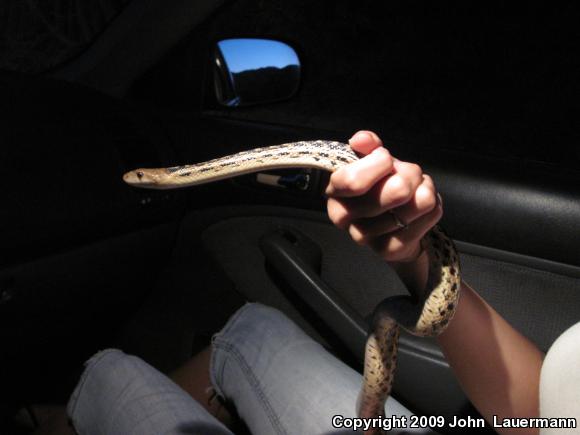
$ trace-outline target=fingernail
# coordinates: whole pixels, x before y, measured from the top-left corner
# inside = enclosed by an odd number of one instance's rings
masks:
[[[368,139],[372,140],[374,139],[371,133],[370,133],[366,131],[360,131],[356,133],[349,139],[349,144],[352,144],[353,141]]]

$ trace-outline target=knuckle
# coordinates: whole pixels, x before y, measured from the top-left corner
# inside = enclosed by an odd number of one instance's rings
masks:
[[[347,167],[343,167],[332,173],[329,180],[329,184],[336,189],[340,189],[341,187],[344,183],[344,178]]]
[[[355,194],[361,192],[364,187],[364,181],[357,171],[352,168],[345,168],[342,178],[342,182],[340,183],[340,187],[344,190],[348,191]]]
[[[423,175],[423,171],[421,167],[418,164],[414,163],[410,163],[409,169],[411,174],[415,177],[420,177]]]
[[[420,211],[425,211],[427,212],[432,210],[436,207],[437,203],[437,198],[435,193],[430,189],[425,186],[420,186],[416,192],[416,200],[417,206]]]
[[[412,193],[411,188],[407,182],[403,178],[399,176],[394,176],[394,177],[390,194],[391,198],[394,202],[403,202],[409,199]]]
[[[349,191],[354,195],[361,195],[365,193],[368,189],[366,187],[364,180],[359,179],[357,180],[353,180],[349,186]]]
[[[427,174],[422,174],[423,180],[423,184],[430,187],[434,192],[435,190],[435,185],[433,180],[431,176]]]
[[[390,168],[391,167],[393,163],[393,159],[391,155],[387,149],[382,147],[375,149],[375,153],[378,163],[382,165],[381,166]]]

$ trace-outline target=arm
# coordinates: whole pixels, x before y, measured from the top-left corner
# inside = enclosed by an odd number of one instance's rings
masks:
[[[500,419],[507,417],[537,417],[539,413],[539,381],[543,355],[537,347],[517,331],[476,293],[466,283],[462,283],[462,292],[455,316],[447,329],[437,338],[446,357],[468,397],[486,419],[490,422],[494,414]],[[504,434],[522,432],[516,429],[503,429],[500,433]],[[528,433],[538,433],[538,429],[528,429]]]
[[[433,180],[416,165],[395,159],[383,148],[380,140],[373,132],[359,132],[350,141],[352,148],[364,156],[358,161],[334,173],[327,189],[329,218],[340,228],[346,229],[357,243],[370,246],[393,266],[403,281],[410,287],[421,288],[426,280],[428,264],[426,257],[421,251],[420,240],[441,217],[443,212]],[[532,417],[538,415],[539,378],[543,355],[532,343],[514,329],[467,284],[462,283],[462,292],[455,316],[447,329],[438,339],[445,355],[467,395],[488,422],[496,415],[503,417]],[[409,226],[403,231],[399,229],[390,211]],[[509,429],[499,433],[510,433]]]

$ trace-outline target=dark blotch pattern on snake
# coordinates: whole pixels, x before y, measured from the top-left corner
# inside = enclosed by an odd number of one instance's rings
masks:
[[[430,261],[427,287],[413,296],[398,296],[387,298],[376,307],[373,314],[365,351],[364,378],[357,406],[357,412],[360,417],[377,417],[384,414],[384,404],[391,391],[397,360],[397,351],[400,326],[416,336],[435,336],[444,330],[453,316],[459,298],[460,280],[459,256],[453,243],[439,227],[435,226],[421,241]],[[155,189],[169,189],[199,185],[258,171],[300,167],[314,168],[332,172],[345,165],[358,160],[357,156],[347,144],[331,141],[318,140],[297,142],[254,149],[196,164],[154,169],[137,169],[124,174],[124,181],[133,186]]]

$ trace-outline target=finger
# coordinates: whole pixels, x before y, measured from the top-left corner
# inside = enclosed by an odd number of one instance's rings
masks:
[[[435,189],[434,183],[429,175],[423,175],[423,182],[417,189],[412,199],[402,206],[389,210],[378,216],[370,218],[360,218],[350,224],[349,231],[353,239],[362,243],[367,239],[398,230],[401,222],[404,224],[409,225],[417,219],[433,210],[438,204],[439,196]]]
[[[394,209],[395,213],[399,216],[402,221],[409,224],[424,215],[432,211],[438,204],[438,194],[432,179],[429,175],[422,175],[423,181],[417,188],[411,200],[405,204],[399,207]]]
[[[417,189],[413,198],[409,202],[404,205],[388,211],[378,216],[371,218],[362,218],[355,221],[349,226],[349,231],[353,240],[362,243],[367,239],[398,230],[401,226],[397,223],[396,218],[401,222],[408,225],[425,214],[431,211],[437,206],[438,198],[433,181],[429,175],[423,175],[423,182]],[[395,219],[391,211],[395,214]]]
[[[383,143],[381,139],[373,132],[365,130],[361,130],[354,134],[349,141],[349,144],[354,151],[362,155],[367,155],[371,153],[374,149],[383,147]]]
[[[433,210],[417,219],[404,230],[398,231],[380,236],[370,240],[368,245],[380,255],[388,261],[404,261],[415,256],[420,241],[424,236],[441,218],[443,214],[443,208],[438,204]]]
[[[330,196],[347,197],[359,196],[366,193],[380,180],[389,174],[393,169],[393,159],[390,154],[385,148],[380,147],[374,149],[372,152],[359,160],[343,167],[335,172],[331,175],[329,184],[326,190],[326,194]]]
[[[370,240],[382,235],[394,232],[400,229],[391,211],[389,210],[381,215],[371,218],[367,218],[359,219],[351,223],[348,223],[348,230],[351,237],[356,243],[364,245],[369,243]],[[407,221],[401,219],[402,223]]]
[[[417,165],[405,162],[393,162],[397,167],[397,173],[387,177],[378,182],[363,196],[342,199],[344,206],[349,212],[351,220],[367,217],[373,217],[378,216],[389,210],[400,206],[410,201],[413,197],[417,188],[422,182],[423,178],[421,168]]]
[[[329,198],[327,202],[327,213],[330,219],[338,228],[343,229],[347,229],[351,222],[350,214],[344,203],[340,200],[333,198]]]

